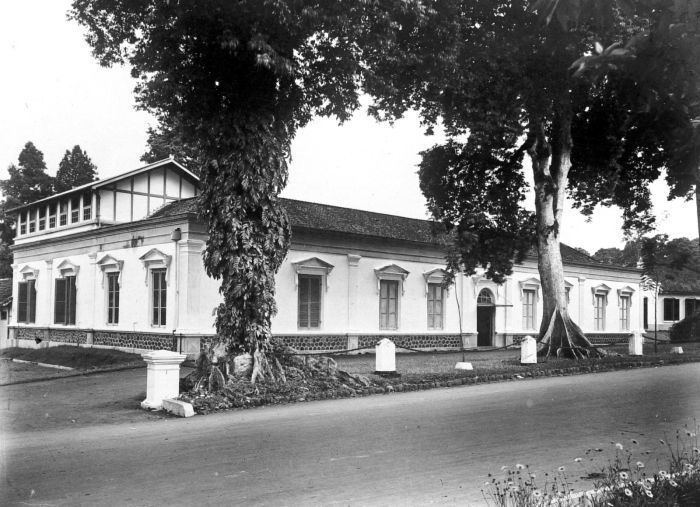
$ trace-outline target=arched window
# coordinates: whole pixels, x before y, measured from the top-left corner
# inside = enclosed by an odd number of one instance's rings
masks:
[[[477,298],[477,305],[494,305],[494,300],[492,292],[488,289],[482,289],[479,294]]]

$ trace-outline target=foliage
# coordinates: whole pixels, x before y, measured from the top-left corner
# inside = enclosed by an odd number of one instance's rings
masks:
[[[672,325],[669,331],[669,334],[671,342],[684,342],[695,341],[700,342],[700,312],[697,311],[689,316],[687,316],[682,320]]]
[[[691,84],[692,69],[684,63],[692,56],[675,45],[675,39],[659,46],[639,46],[629,67],[602,64],[618,53],[610,43],[647,34],[647,17],[654,9],[642,1],[628,13],[611,0],[486,2],[453,0],[432,3],[423,11],[399,12],[394,16],[395,32],[381,48],[367,56],[370,70],[366,83],[368,91],[377,98],[372,111],[378,118],[397,119],[407,108],[418,108],[429,131],[441,122],[448,141],[424,152],[419,174],[430,212],[454,232],[454,248],[447,262],[452,272],[473,273],[480,265],[493,280],[502,281],[533,244],[537,245],[543,304],[540,338],[548,353],[587,354],[591,345],[568,316],[558,235],[563,225],[565,191],[584,213],[591,213],[596,204],[620,206],[626,229],[647,231],[653,223],[648,183],[658,178],[662,167],[675,167],[680,171],[694,169],[700,159],[700,153],[679,160],[674,151],[676,136],[693,133],[692,120],[700,103],[696,85],[681,93],[680,83]],[[535,214],[529,213],[523,205],[526,191],[523,158],[528,154],[534,180]],[[606,56],[586,64],[604,69],[599,73],[579,72],[572,64],[588,53]],[[643,73],[650,66],[656,73]],[[658,75],[665,61],[664,73]]]
[[[8,247],[13,243],[14,231],[14,217],[8,210],[33,201],[49,196],[52,192],[53,178],[46,173],[46,166],[42,152],[36,148],[32,142],[28,140],[18,157],[18,165],[12,164],[8,167],[9,178],[5,180],[0,180],[0,188],[4,198],[0,205],[0,252],[0,277],[12,276],[12,254]]]
[[[642,451],[636,438],[625,444],[612,442],[614,456],[602,473],[588,474],[602,477],[596,483],[595,488],[587,492],[573,492],[566,473],[566,466],[560,466],[556,474],[550,477],[546,472],[541,484],[536,474],[528,465],[502,466],[503,478],[490,477],[482,492],[487,503],[503,507],[528,507],[556,505],[601,507],[606,506],[658,506],[697,505],[700,500],[700,454],[696,425],[692,430],[687,427],[677,431],[674,444],[661,438],[658,442],[668,453],[668,470],[648,471],[644,459],[651,451]],[[577,468],[583,468],[583,458],[578,457],[573,460]],[[588,449],[585,454],[603,452],[602,448]]]
[[[70,151],[66,150],[64,156],[60,162],[56,176],[53,182],[53,192],[59,193],[96,180],[97,178],[97,168],[86,153],[81,149],[79,145],[75,145]]]
[[[217,308],[216,325],[218,336],[233,349],[253,352],[259,372],[268,373],[264,357],[269,350],[270,320],[276,309],[274,298],[274,276],[286,254],[290,236],[288,221],[278,195],[287,182],[287,163],[292,138],[299,127],[307,123],[313,114],[334,115],[343,121],[358,105],[358,74],[361,69],[354,38],[365,4],[349,5],[340,1],[316,2],[300,0],[181,1],[75,0],[70,16],[88,29],[87,40],[102,65],[128,63],[139,82],[136,92],[138,106],[155,114],[162,127],[151,134],[152,150],[160,133],[181,141],[198,166],[194,169],[202,176],[201,213],[207,221],[208,238],[204,259],[207,274],[221,281],[222,304]]]
[[[153,163],[169,157],[172,157],[180,163],[197,174],[202,163],[198,158],[198,154],[195,149],[188,148],[186,141],[179,136],[176,128],[171,128],[166,125],[161,125],[157,128],[149,127],[147,140],[148,150],[142,156],[140,160],[146,163]]]

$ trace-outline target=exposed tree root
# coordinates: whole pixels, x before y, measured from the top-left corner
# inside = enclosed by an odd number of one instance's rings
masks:
[[[566,312],[563,313],[557,308],[552,315],[546,330],[539,340],[539,345],[538,355],[548,358],[553,356],[580,359],[597,357],[601,357],[606,354],[601,349],[594,347],[592,343],[587,339],[582,331],[571,319]]]
[[[258,347],[253,354],[253,369],[250,382],[254,385],[259,381],[263,382],[269,380],[276,382],[286,382],[286,377],[282,366],[276,356],[272,353],[267,352]]]

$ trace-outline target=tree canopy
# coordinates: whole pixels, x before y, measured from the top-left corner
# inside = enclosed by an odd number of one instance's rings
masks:
[[[450,259],[451,270],[473,272],[480,265],[493,280],[501,281],[533,243],[537,245],[544,311],[540,334],[547,353],[585,354],[590,344],[567,315],[559,241],[566,193],[584,213],[591,213],[597,204],[620,206],[627,230],[648,231],[654,223],[648,186],[666,168],[669,174],[689,174],[700,162],[699,153],[678,157],[678,139],[694,134],[692,123],[700,106],[690,52],[671,35],[662,43],[644,44],[657,13],[645,3],[617,2],[610,0],[525,1],[499,2],[448,0],[432,3],[427,11],[396,16],[397,33],[382,49],[370,54],[368,90],[378,98],[373,111],[379,118],[398,118],[407,108],[418,108],[428,128],[442,122],[449,140],[424,152],[420,168],[421,185],[433,216],[455,231],[455,247]],[[525,210],[524,155],[528,156],[534,182],[535,214]],[[615,45],[616,41],[636,40],[633,54]]]
[[[289,224],[278,197],[287,180],[287,163],[292,138],[299,127],[307,123],[314,114],[333,115],[343,120],[358,106],[360,62],[355,38],[364,4],[294,0],[194,1],[74,0],[71,17],[87,28],[87,39],[102,65],[127,63],[138,82],[136,93],[138,106],[155,114],[162,127],[150,135],[162,133],[185,144],[202,178],[200,210],[208,225],[208,239],[204,259],[207,274],[221,281],[222,304],[217,308],[216,324],[218,339],[228,344],[231,351],[245,350],[254,354],[256,366],[253,379],[273,373],[267,358],[270,347],[270,320],[276,309],[274,299],[274,275],[286,255],[290,236]]]
[[[66,150],[64,156],[60,162],[58,170],[53,183],[53,189],[56,194],[84,184],[97,180],[97,169],[87,154],[81,149],[79,145],[75,145],[70,151]]]

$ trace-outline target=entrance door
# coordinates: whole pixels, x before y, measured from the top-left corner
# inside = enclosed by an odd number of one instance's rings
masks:
[[[493,324],[494,306],[477,306],[477,346],[493,346]]]
[[[477,301],[477,346],[492,346],[493,344],[495,309],[493,295],[488,289],[483,289],[479,294]]]

